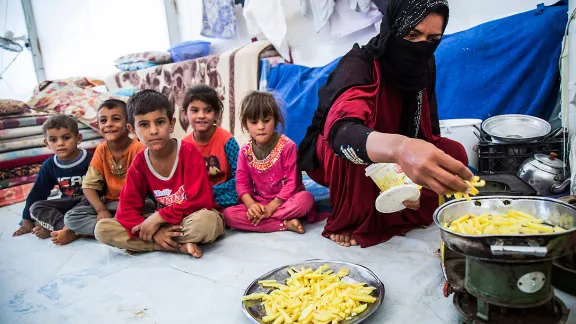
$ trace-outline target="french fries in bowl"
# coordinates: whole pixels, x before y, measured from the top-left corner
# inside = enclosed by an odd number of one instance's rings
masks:
[[[543,220],[526,213],[516,210],[509,210],[505,213],[498,213],[490,214],[486,212],[480,215],[475,215],[467,213],[451,222],[442,224],[446,228],[457,233],[472,235],[501,235],[524,234],[531,235],[549,233],[560,233],[567,230],[559,226],[546,224]]]
[[[242,299],[242,306],[245,313],[254,323],[288,324],[307,323],[314,324],[327,323],[334,324],[338,323],[345,324],[360,323],[378,309],[384,298],[384,286],[374,273],[362,266],[346,262],[311,260],[273,270],[257,279],[248,287]]]

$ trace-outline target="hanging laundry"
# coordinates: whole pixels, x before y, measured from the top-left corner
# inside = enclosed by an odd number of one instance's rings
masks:
[[[206,37],[228,39],[235,38],[237,33],[234,0],[203,0],[203,26],[201,34]]]
[[[368,27],[376,25],[375,33],[377,33],[379,24],[375,23],[379,22],[382,18],[382,14],[375,5],[371,2],[369,10],[367,13],[363,13],[352,10],[349,6],[349,0],[336,0],[336,3],[333,14],[330,18],[330,34],[337,38],[341,38]]]
[[[317,33],[321,30],[327,25],[334,10],[335,4],[335,0],[300,0],[300,10],[304,16],[313,20],[314,28]]]
[[[379,11],[383,13],[387,8],[390,1],[391,0],[373,0],[372,2],[374,3],[379,10]]]
[[[369,12],[371,8],[372,0],[347,0],[347,1],[349,8],[355,11],[362,13],[367,13]]]
[[[252,38],[264,37],[270,41],[281,56],[286,60],[290,60],[290,50],[286,38],[287,28],[285,16],[282,3],[283,0],[245,0],[243,14],[246,21],[249,37]]]

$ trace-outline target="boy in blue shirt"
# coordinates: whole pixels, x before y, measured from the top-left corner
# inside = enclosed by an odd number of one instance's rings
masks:
[[[93,153],[77,148],[83,137],[79,134],[77,121],[67,115],[59,115],[48,119],[43,125],[43,131],[45,138],[45,143],[55,155],[44,162],[26,202],[22,217],[21,227],[12,236],[18,236],[32,232],[38,237],[44,239],[50,237],[51,232],[63,229],[64,225],[64,214],[78,204],[83,197],[82,180],[88,169]],[[62,195],[60,199],[47,200],[54,185],[58,185]],[[58,244],[58,236],[52,239],[54,243]],[[34,221],[39,222],[38,226],[34,226]]]

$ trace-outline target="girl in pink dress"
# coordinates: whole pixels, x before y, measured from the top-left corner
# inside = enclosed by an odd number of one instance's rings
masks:
[[[240,149],[236,174],[236,188],[241,204],[225,209],[224,214],[226,225],[233,228],[249,231],[264,232],[283,231],[288,230],[303,234],[304,228],[298,219],[307,215],[310,222],[317,216],[314,207],[314,197],[306,191],[296,165],[297,149],[296,144],[286,136],[275,132],[279,124],[284,126],[284,121],[278,104],[270,93],[253,91],[243,99],[241,107],[241,122],[244,129],[248,130],[251,140]]]

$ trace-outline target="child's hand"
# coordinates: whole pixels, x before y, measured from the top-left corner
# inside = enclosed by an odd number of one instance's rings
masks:
[[[272,216],[278,209],[282,204],[282,201],[281,201],[277,199],[273,199],[269,204],[265,206],[265,213],[266,217],[263,218],[268,218]]]
[[[144,222],[136,226],[132,229],[132,233],[135,234],[139,232],[139,237],[146,242],[152,242],[153,235],[156,233],[160,226],[163,221],[163,219],[158,212],[157,212],[146,218]]]
[[[159,228],[157,232],[153,236],[153,240],[159,244],[163,247],[168,250],[175,250],[181,247],[181,245],[173,240],[174,237],[179,237],[185,235],[182,231],[183,227],[180,225],[172,225],[170,226],[164,226]]]
[[[265,207],[258,203],[254,203],[248,208],[247,212],[247,216],[249,220],[250,220],[252,224],[257,225],[259,222],[261,217],[264,216],[265,212]]]
[[[415,200],[417,201],[404,201],[403,204],[406,208],[414,210],[418,210],[420,207],[420,199]]]
[[[99,212],[98,213],[96,220],[97,222],[101,220],[101,219],[112,218],[114,218],[113,217],[110,212],[106,209]]]

